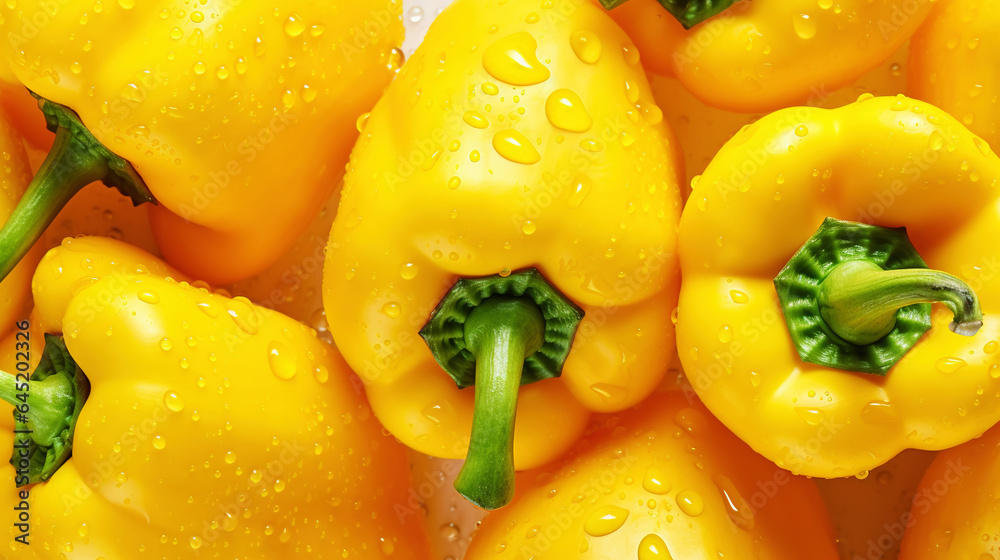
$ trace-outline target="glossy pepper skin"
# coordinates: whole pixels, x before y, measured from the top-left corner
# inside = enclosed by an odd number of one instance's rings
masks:
[[[521,474],[524,483],[511,506],[488,516],[478,530],[466,558],[470,560],[638,558],[642,560],[744,558],[833,560],[837,558],[832,527],[815,484],[778,468],[751,450],[708,413],[700,403],[690,403],[683,393],[657,393],[638,407],[619,416],[602,418],[596,430],[586,436],[571,454],[551,466]]]
[[[1000,493],[1000,430],[993,428],[981,437],[957,447],[941,452],[926,471],[916,492],[909,517],[905,519],[907,528],[901,546],[899,560],[989,559],[998,556],[997,529],[1000,525],[1000,514],[996,506]]]
[[[989,240],[1000,234],[1000,222],[995,214],[1000,162],[989,146],[940,109],[905,97],[877,98],[862,96],[858,102],[835,110],[792,108],[774,113],[741,130],[722,149],[697,182],[681,220],[680,251],[683,278],[678,317],[678,351],[690,382],[711,411],[755,450],[792,472],[827,478],[863,474],[907,448],[938,450],[966,442],[998,422],[1000,383],[996,374],[1000,295],[991,265],[995,250]],[[963,279],[977,293],[984,317],[979,333],[968,338],[948,331],[952,315],[943,305],[933,308],[930,330],[883,377],[803,362],[790,335],[772,280],[828,217],[902,228],[928,266]]]
[[[647,396],[665,373],[672,349],[671,306],[676,294],[675,231],[679,210],[679,156],[652,96],[632,43],[602,10],[583,0],[554,5],[527,0],[513,0],[501,6],[461,0],[447,7],[369,117],[352,157],[330,242],[324,275],[324,302],[333,338],[363,382],[377,416],[398,439],[423,453],[450,458],[466,457],[477,388],[458,389],[417,334],[456,281],[494,275],[494,280],[536,267],[548,284],[585,312],[560,377],[523,385],[517,396],[513,451],[516,469],[532,468],[551,460],[569,448],[584,428],[591,411],[616,411],[633,405]]]
[[[894,0],[763,0],[739,1],[721,13],[686,31],[656,0],[631,0],[609,12],[634,40],[648,69],[664,75],[674,75],[696,96],[709,105],[740,112],[769,111],[817,98],[852,82],[887,58],[913,35],[933,6],[933,0],[917,0],[905,4]]]
[[[160,205],[152,210],[152,226],[165,259],[190,275],[219,284],[246,278],[265,268],[288,248],[335,186],[355,135],[355,119],[372,105],[392,76],[402,32],[399,0],[347,4],[302,0],[273,6],[256,2],[235,4],[212,0],[193,7],[170,2],[94,4],[80,1],[62,2],[52,14],[44,1],[28,0],[0,8],[0,31],[6,38],[1,57],[21,82],[42,97],[69,107],[105,147],[132,163]]]
[[[35,309],[35,324],[49,332],[62,332],[69,352],[90,379],[91,391],[78,420],[72,457],[46,482],[29,487],[33,545],[4,544],[4,553],[19,558],[129,558],[147,555],[162,558],[285,558],[301,554],[319,558],[382,557],[425,558],[425,542],[418,521],[400,522],[392,506],[407,498],[408,478],[404,448],[385,435],[351,380],[348,366],[306,326],[283,315],[162,276],[175,273],[162,261],[120,242],[102,238],[76,238],[47,253],[33,279],[35,300],[46,304]],[[12,507],[14,485],[4,486],[4,507]],[[32,352],[41,352],[41,339],[32,339]],[[4,464],[4,479],[14,471]]]
[[[913,37],[910,47],[908,94],[929,102],[947,111],[994,146],[1000,144],[1000,110],[998,106],[1000,83],[996,74],[996,62],[1000,56],[1000,40],[995,31],[1000,22],[1000,7],[994,2],[979,2],[967,0],[939,0],[927,21]]]

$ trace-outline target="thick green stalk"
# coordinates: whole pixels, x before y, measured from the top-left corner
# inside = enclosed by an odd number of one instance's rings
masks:
[[[982,325],[982,314],[976,293],[966,283],[947,273],[926,269],[884,270],[876,264],[864,261],[851,261],[836,266],[821,283],[818,297],[821,316],[835,333],[846,341],[860,345],[870,344],[887,335],[895,326],[897,312],[900,308],[919,303],[941,302],[955,314],[950,327],[952,331],[962,335],[970,336],[976,333]]]
[[[518,393],[525,359],[538,350],[544,342],[545,321],[536,304],[528,298],[493,296],[484,301],[471,312],[465,324],[465,338],[467,347],[476,358],[475,405],[471,438],[466,461],[455,482],[456,489],[464,496],[477,505],[486,509],[494,509],[507,504],[513,496],[514,484],[513,437]]]

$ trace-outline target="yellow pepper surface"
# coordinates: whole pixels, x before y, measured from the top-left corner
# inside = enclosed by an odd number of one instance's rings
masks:
[[[41,0],[27,0],[0,7],[0,32],[6,38],[1,57],[23,84],[45,99],[72,108],[93,136],[112,152],[130,162],[160,205],[152,210],[152,225],[165,259],[188,274],[218,284],[250,277],[279,257],[332,192],[354,139],[356,117],[371,107],[399,64],[402,34],[401,1],[390,0],[367,3],[283,2],[279,8],[257,2],[235,3],[211,0],[198,4],[67,1],[53,8]],[[83,172],[74,189],[95,179]]]
[[[675,239],[679,206],[680,160],[630,41],[603,11],[584,0],[557,3],[512,0],[501,5],[459,0],[444,10],[367,120],[353,155],[330,240],[324,275],[324,302],[334,340],[363,381],[377,416],[398,439],[423,453],[448,458],[467,457],[475,409],[505,433],[483,436],[490,444],[505,448],[513,429],[513,458],[497,456],[484,467],[500,470],[534,468],[564,453],[582,432],[591,411],[615,411],[634,405],[651,392],[666,371],[673,348],[669,313],[676,296]],[[473,371],[491,360],[474,360],[468,349],[455,358],[469,367],[465,379],[435,362],[435,355],[421,339],[449,311],[477,310],[478,297],[511,288],[518,297],[525,281],[544,286],[549,303],[538,303],[545,313],[557,306],[567,312],[562,319],[545,318],[545,349],[513,349],[501,363],[513,370],[489,382],[489,390],[458,389],[474,383]],[[486,285],[473,302],[451,308],[448,298],[471,285]],[[462,339],[461,318],[443,331]],[[586,313],[574,340],[575,320],[571,308]],[[562,330],[550,338],[554,324]],[[516,328],[519,337],[531,329]]]
[[[1000,54],[1000,38],[995,31],[1000,23],[1000,7],[997,3],[965,0],[939,0],[927,21],[913,37],[910,48],[909,94],[938,106],[962,121],[967,127],[995,146],[1000,144],[1000,110],[997,105],[1000,92],[1000,79],[997,75],[996,64]]]
[[[691,403],[682,393],[658,394],[619,417],[608,417],[565,459],[543,469],[523,473],[524,482],[511,506],[486,517],[473,540],[466,560],[636,558],[640,560],[744,558],[835,560],[837,556],[832,527],[815,484],[778,468],[754,452],[714,419],[700,403]]]
[[[987,144],[937,107],[903,97],[875,98],[865,95],[856,103],[832,110],[799,107],[776,112],[741,130],[716,156],[696,184],[681,220],[680,250],[683,279],[678,315],[678,351],[689,380],[709,409],[755,450],[793,472],[826,478],[865,474],[906,448],[935,450],[959,445],[985,431],[1000,419],[1000,375],[997,364],[1000,333],[998,271],[992,240],[1000,234],[1000,222],[995,213],[1000,162]],[[959,311],[985,310],[977,335],[961,336],[975,330],[976,316],[948,325],[953,313],[943,307],[912,305],[896,313],[898,306],[934,300],[915,296],[906,285],[891,296],[914,301],[882,307],[884,292],[871,292],[848,306],[834,296],[866,289],[883,290],[885,275],[854,284],[835,274],[822,319],[806,319],[776,296],[777,280],[809,245],[807,240],[828,217],[854,222],[861,255],[867,242],[878,253],[901,261],[904,248],[898,242],[874,241],[861,230],[906,237],[929,268],[947,272],[892,270],[885,274],[930,274],[942,281],[941,297],[962,293],[969,299],[948,305]],[[897,362],[879,364],[881,376],[807,362],[790,326],[829,329],[848,342],[816,344],[810,361],[849,350],[892,354]],[[893,330],[872,335],[873,342],[860,341],[842,324],[846,321],[887,321]],[[800,309],[807,309],[814,281],[806,269],[800,276]],[[849,237],[828,241],[826,253],[838,255],[839,247],[856,247]],[[912,309],[927,313],[923,329],[910,330]],[[900,335],[908,336],[907,351],[883,346],[900,342]],[[864,224],[906,228],[905,233]]]
[[[755,0],[738,2],[719,14],[686,31],[656,0],[631,0],[609,12],[637,44],[646,68],[660,74],[676,76],[694,95],[709,105],[740,112],[768,111],[803,102],[849,84],[882,62],[910,38],[930,12],[934,0],[840,0]]]
[[[909,516],[901,518],[906,530],[902,542],[899,560],[986,560],[1000,557],[1000,511],[996,506],[1000,493],[1000,429],[993,428],[980,438],[940,453],[925,473],[915,494]]]
[[[405,449],[383,434],[341,357],[303,324],[240,298],[232,299],[162,275],[175,273],[164,262],[118,241],[101,238],[71,238],[45,256],[34,277],[35,323],[47,332],[63,332],[67,350],[89,379],[91,390],[77,421],[72,456],[46,481],[29,487],[30,547],[15,541],[20,529],[10,528],[3,554],[18,558],[211,558],[366,557],[425,558],[425,539],[417,518],[401,521],[392,508],[407,499],[408,477]],[[20,503],[9,480],[2,497],[5,511]],[[42,339],[31,338],[31,353],[42,352]],[[13,468],[4,464],[2,479],[14,478]]]

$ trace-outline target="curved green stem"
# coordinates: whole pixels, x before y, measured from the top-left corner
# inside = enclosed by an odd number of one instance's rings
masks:
[[[72,135],[68,130],[59,128],[52,149],[9,219],[0,232],[0,279],[5,278],[14,268],[70,199],[86,185],[103,177],[108,171],[106,160],[95,157],[73,140]]]
[[[864,261],[850,261],[836,266],[820,284],[819,305],[821,315],[832,330],[846,341],[860,345],[873,343],[888,334],[895,327],[897,310],[912,304],[939,302],[948,306],[955,316],[950,328],[953,332],[967,336],[973,336],[982,325],[982,314],[978,298],[970,286],[950,274],[929,269],[910,269],[884,270],[876,264]]]
[[[471,312],[465,324],[465,339],[468,348],[476,358],[475,406],[470,444],[465,463],[455,482],[455,488],[470,501],[485,509],[496,509],[510,502],[514,492],[513,438],[517,399],[525,359],[539,349],[544,341],[545,320],[536,304],[528,298],[514,298],[503,296],[493,296],[484,301]]]
[[[11,461],[17,471],[17,486],[22,486],[48,480],[71,455],[76,423],[90,391],[89,381],[69,353],[60,336],[45,335],[46,342],[40,362],[27,383],[6,372],[0,372],[0,398],[14,406],[15,430],[16,438]]]
[[[53,146],[9,219],[0,231],[0,281],[8,275],[71,198],[85,186],[95,181],[101,181],[110,187],[115,187],[137,205],[146,202],[156,203],[155,199],[130,163],[109,150],[94,137],[70,108],[39,98],[39,106],[46,118],[48,128],[56,133]]]

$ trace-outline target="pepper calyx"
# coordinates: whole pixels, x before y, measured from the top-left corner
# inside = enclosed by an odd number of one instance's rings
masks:
[[[115,154],[95,138],[72,109],[40,97],[32,92],[45,118],[48,129],[56,134],[53,146],[16,207],[0,232],[0,280],[6,277],[74,195],[91,182],[98,181],[117,189],[137,206],[146,202],[156,204],[156,200],[132,165],[126,160]]]
[[[657,0],[672,16],[680,22],[685,29],[689,29],[702,22],[722,12],[740,0]],[[629,0],[599,0],[606,10],[610,10],[628,1]]]
[[[930,312],[933,301],[943,303],[955,314],[955,321],[949,326],[952,332],[971,336],[982,326],[982,313],[975,292],[965,283],[950,274],[929,269],[908,238],[905,228],[888,228],[827,218],[818,230],[795,254],[773,281],[792,341],[802,361],[837,369],[884,375],[908,352],[931,327]]]
[[[28,383],[8,373],[0,373],[0,397],[14,406],[15,430],[15,442],[10,462],[17,472],[16,483],[20,487],[47,481],[71,456],[77,420],[90,392],[89,381],[68,351],[61,336],[46,334],[44,350],[38,366],[28,378]]]
[[[559,376],[570,350],[576,330],[584,315],[584,311],[550,285],[536,268],[531,268],[503,276],[499,274],[485,277],[459,279],[441,300],[428,321],[419,332],[438,363],[461,389],[474,385],[476,378],[476,358],[467,345],[465,334],[465,324],[473,310],[488,298],[498,295],[527,298],[537,306],[544,320],[543,342],[540,348],[525,359],[521,381],[521,385]]]

